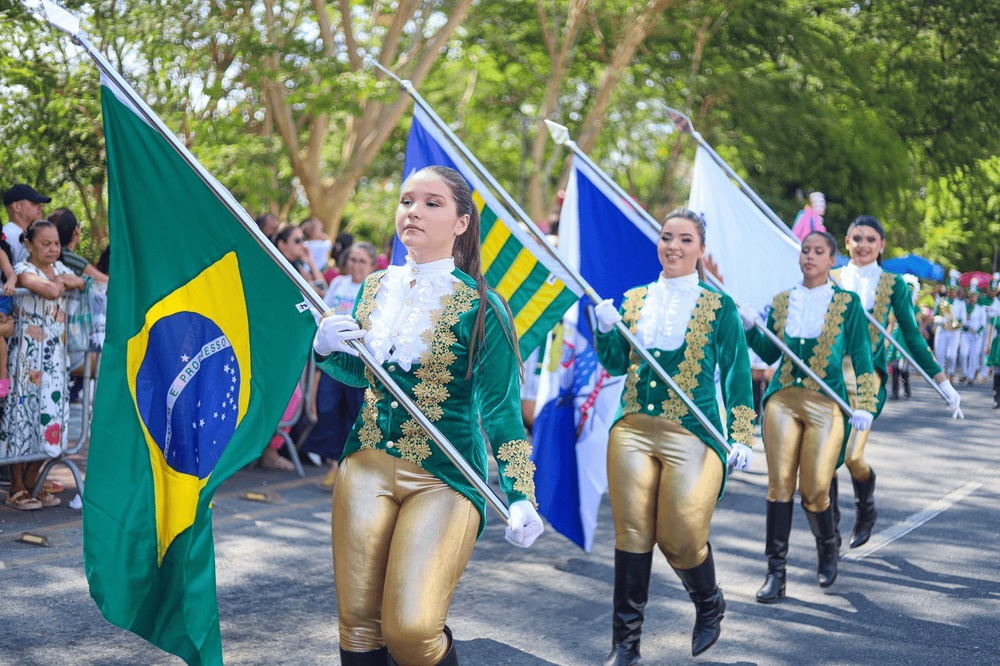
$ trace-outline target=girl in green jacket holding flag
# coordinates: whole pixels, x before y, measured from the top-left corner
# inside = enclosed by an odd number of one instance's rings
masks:
[[[727,460],[740,469],[748,469],[752,460],[753,404],[749,356],[734,301],[699,280],[700,261],[705,251],[705,224],[699,215],[685,208],[669,212],[659,235],[658,254],[663,270],[657,281],[627,291],[620,311],[607,299],[594,309],[599,322],[595,346],[600,362],[610,375],[627,375],[624,393],[608,438],[608,481],[616,535],[612,650],[604,666],[628,666],[639,661],[639,642],[648,590],[654,545],[659,546],[696,606],[696,617],[691,651],[695,656],[709,649],[719,637],[726,600],[716,582],[714,560],[708,539],[711,517],[725,486]],[[731,454],[712,438],[677,394],[641,359],[614,325],[622,320],[699,409],[722,431],[714,374],[719,367]]]
[[[829,491],[836,468],[842,463],[848,435],[852,427],[860,431],[870,427],[876,404],[877,382],[873,371],[870,341],[860,299],[853,293],[832,285],[828,276],[834,264],[837,246],[832,234],[814,231],[803,240],[799,259],[803,277],[802,283],[774,298],[766,325],[846,403],[847,391],[841,361],[849,357],[857,374],[858,396],[851,421],[832,398],[821,392],[819,385],[792,361],[754,325],[757,313],[747,305],[740,311],[749,344],[766,363],[782,360],[763,400],[764,414],[762,431],[768,466],[765,554],[768,558],[767,577],[755,596],[760,603],[774,603],[784,598],[786,560],[797,479],[802,505],[817,543],[818,566],[817,570],[819,587],[828,587],[836,581],[839,545]]]
[[[392,266],[367,277],[352,316],[336,315],[323,318],[313,344],[323,369],[339,381],[365,389],[365,403],[344,448],[333,497],[333,551],[342,662],[345,666],[459,664],[450,630],[445,625],[451,599],[485,523],[485,501],[447,457],[363,364],[349,342],[363,339],[366,348],[485,480],[487,475],[486,432],[499,467],[499,482],[511,506],[506,538],[517,546],[529,547],[543,529],[534,505],[534,468],[521,417],[519,358],[512,318],[504,300],[487,287],[480,269],[480,218],[465,178],[450,168],[432,166],[416,172],[405,181],[396,214],[396,231],[408,254],[405,266]]]
[[[880,222],[872,216],[863,215],[854,220],[848,229],[846,246],[851,258],[848,264],[834,273],[844,288],[858,294],[865,309],[883,326],[888,326],[890,312],[895,315],[897,326],[908,350],[922,369],[935,380],[948,397],[950,408],[956,418],[960,413],[960,397],[935,360],[916,323],[910,290],[901,276],[882,270],[881,259],[886,243],[884,230]],[[849,441],[845,462],[850,473],[856,496],[857,514],[850,545],[852,549],[868,542],[877,517],[874,498],[875,474],[864,458],[864,451],[870,431],[854,432]],[[886,399],[885,381],[888,375],[887,344],[883,336],[874,326],[869,326],[869,333],[877,378],[878,399],[874,414],[877,419]],[[852,403],[857,400],[856,375],[848,358],[844,360],[844,373]],[[835,512],[837,501],[837,485],[834,477],[832,488]]]

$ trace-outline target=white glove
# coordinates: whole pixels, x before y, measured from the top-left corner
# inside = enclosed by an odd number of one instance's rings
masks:
[[[855,409],[849,422],[852,428],[861,431],[866,431],[871,427],[874,417],[872,413],[864,410]]]
[[[961,396],[953,386],[949,380],[946,379],[938,384],[942,391],[945,395],[947,400],[949,409],[952,411],[952,419],[965,418],[960,408]]]
[[[520,500],[511,504],[509,508],[509,520],[505,532],[506,540],[512,544],[520,547],[529,548],[544,530],[541,518],[530,501],[526,500]]]
[[[617,323],[622,320],[622,316],[615,307],[612,299],[606,299],[595,305],[595,312],[598,322],[598,330],[602,333],[606,333],[612,330]]]
[[[753,451],[751,447],[741,443],[734,442],[728,457],[727,465],[730,470],[735,470],[746,471],[751,467],[753,460]]]
[[[748,331],[754,328],[755,324],[758,319],[758,311],[750,305],[744,304],[738,308],[738,312],[743,324],[745,331]]]
[[[349,345],[347,341],[363,339],[366,333],[350,315],[332,315],[323,318],[319,324],[313,345],[315,352],[321,356],[326,356],[336,351],[358,356],[358,352]]]

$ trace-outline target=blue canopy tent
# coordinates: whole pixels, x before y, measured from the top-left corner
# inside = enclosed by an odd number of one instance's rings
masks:
[[[918,255],[911,253],[904,257],[899,257],[885,260],[882,265],[883,269],[894,273],[905,274],[911,274],[921,279],[926,279],[938,282],[943,282],[945,274],[943,266]]]
[[[837,253],[835,256],[835,261],[834,268],[840,268],[848,264],[851,259],[847,256]]]

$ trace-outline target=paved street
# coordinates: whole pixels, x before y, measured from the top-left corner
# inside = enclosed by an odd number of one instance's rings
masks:
[[[878,473],[879,521],[871,543],[858,551],[843,549],[838,582],[827,592],[815,586],[815,547],[803,514],[796,508],[789,561],[788,600],[766,607],[753,601],[766,569],[763,556],[765,469],[760,445],[752,472],[735,476],[715,515],[712,541],[728,606],[721,641],[698,660],[689,657],[693,607],[663,557],[657,554],[642,645],[643,663],[760,664],[997,664],[1000,660],[1000,493],[994,474],[1000,455],[1000,411],[991,411],[987,386],[961,387],[967,421],[952,423],[942,401],[927,386],[917,384],[911,401],[890,401],[869,442],[868,459]],[[305,480],[288,473],[248,468],[224,484],[214,501],[219,603],[226,660],[229,664],[337,664],[337,625],[330,556],[330,496],[318,486],[323,470],[309,467]],[[506,545],[499,521],[493,518],[456,593],[450,619],[463,665],[599,664],[610,647],[613,543],[610,509],[605,498],[592,554],[584,553],[550,529],[529,551]],[[177,664],[182,662],[104,621],[89,595],[82,567],[80,513],[64,507],[22,514],[0,506],[0,664]],[[849,477],[840,471],[844,532],[849,534],[854,512]],[[16,536],[29,529],[47,535],[53,545],[47,549],[15,542]],[[241,497],[248,489],[268,493],[271,502],[252,502]],[[74,494],[72,487],[62,494],[65,504]]]

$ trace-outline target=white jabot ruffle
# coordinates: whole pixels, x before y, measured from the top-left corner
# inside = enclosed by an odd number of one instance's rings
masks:
[[[452,257],[419,265],[407,256],[406,265],[388,267],[376,296],[376,305],[369,319],[371,327],[365,337],[365,345],[378,362],[394,361],[407,372],[428,346],[421,338],[422,333],[432,327],[431,312],[441,308],[441,298],[454,292],[454,284],[459,280],[451,274],[456,269]]]
[[[849,263],[841,269],[840,276],[841,286],[848,291],[852,291],[859,295],[866,310],[870,311],[874,308],[877,289],[883,270],[876,261],[866,266],[860,267],[853,263]]]
[[[661,274],[657,281],[649,286],[646,298],[642,308],[637,326],[638,337],[645,347],[670,351],[678,349],[684,341],[690,319],[701,292],[697,272],[677,278],[666,278]]]
[[[793,288],[790,293],[788,310],[785,331],[788,336],[797,338],[810,339],[818,338],[822,332],[827,312],[833,297],[834,292],[832,283],[828,282],[815,288],[807,288],[800,283]]]

